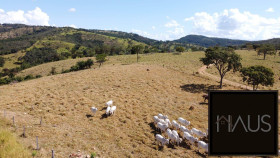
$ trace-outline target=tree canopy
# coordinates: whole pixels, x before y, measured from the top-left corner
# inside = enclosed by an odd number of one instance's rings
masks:
[[[240,69],[242,70],[240,71],[243,78],[243,82],[247,82],[249,85],[253,85],[253,90],[255,90],[257,89],[259,84],[263,85],[264,86],[273,86],[274,82],[274,74],[272,70],[263,66],[255,65],[257,66],[252,66]]]
[[[99,64],[99,68],[106,60],[106,56],[108,55],[104,54],[97,54],[96,56],[96,60]]]
[[[185,48],[181,46],[177,46],[179,47],[176,47],[176,51],[179,52],[184,52],[185,50]]]
[[[144,49],[144,46],[140,44],[138,45],[136,45],[131,48],[131,54],[137,54],[137,63],[139,58],[138,54],[139,54],[143,53]]]
[[[207,49],[206,49],[204,58],[200,58],[200,60],[203,64],[208,66],[212,64],[213,64],[218,71],[220,76],[220,88],[222,88],[222,83],[223,79],[227,72],[233,70],[233,72],[240,70],[241,66],[242,68],[241,61],[241,57],[237,54],[235,53],[233,49],[229,48],[217,47],[211,47]]]
[[[263,54],[264,56],[264,61],[266,59],[266,55],[275,55],[276,53],[275,47],[272,45],[268,44],[264,44],[260,46],[258,50],[258,54]]]

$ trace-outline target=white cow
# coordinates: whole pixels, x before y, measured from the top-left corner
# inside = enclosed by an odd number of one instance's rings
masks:
[[[180,129],[180,124],[178,124],[174,119],[172,122],[173,127],[177,130]]]
[[[168,130],[166,131],[168,136],[168,139],[170,139],[170,143],[173,143],[171,144],[176,143],[177,139],[177,138],[170,129],[166,129]]]
[[[156,125],[159,121],[160,123],[160,118],[159,120],[158,116],[155,116],[153,117],[154,121],[154,125]]]
[[[166,115],[164,115],[160,113],[159,115],[158,113],[158,117],[161,119],[168,119],[168,116]]]
[[[167,126],[172,127],[172,125],[169,119],[165,119],[165,122],[169,125]]]
[[[160,113],[159,115],[158,113],[158,117],[161,119],[164,119],[164,115]]]
[[[183,138],[180,138],[176,130],[172,130],[173,135],[176,137],[177,146],[178,145],[181,143],[182,139]]]
[[[106,115],[109,116],[110,115],[110,111],[111,107],[109,105],[106,110]]]
[[[110,109],[110,115],[113,115],[114,114],[116,110],[116,106],[112,106]]]
[[[113,102],[111,99],[110,101],[106,102],[106,106],[109,107],[107,106],[112,106]]]
[[[156,138],[157,142],[158,142],[162,145],[160,146],[164,146],[165,144],[169,144],[169,140],[164,138],[164,137],[159,134],[156,134]]]
[[[208,144],[203,141],[198,141],[198,149],[202,148],[202,149],[208,153]]]
[[[157,126],[161,131],[162,132],[163,131],[167,131],[165,130],[169,127],[167,126],[169,125],[159,122],[158,121]]]
[[[191,134],[192,134],[192,131],[185,127],[186,126],[181,126],[180,129],[181,132],[187,132]]]
[[[190,121],[188,121],[184,119],[181,117],[179,117],[178,120],[180,123],[186,126],[189,126],[190,125]]]
[[[91,107],[91,110],[94,115],[96,113],[98,109],[94,107]]]
[[[195,128],[191,128],[193,129],[191,130],[193,134],[197,135],[199,137],[206,137],[206,133],[203,132]]]
[[[190,141],[191,144],[196,144],[194,143],[198,142],[198,138],[194,137],[189,133],[188,132],[184,132],[183,138],[188,139],[186,140]]]

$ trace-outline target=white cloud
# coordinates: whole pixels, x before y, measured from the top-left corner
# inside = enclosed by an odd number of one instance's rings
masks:
[[[246,12],[241,12],[237,9],[224,10],[224,11],[220,13],[209,14],[205,12],[200,12],[196,13],[193,17],[186,18],[185,21],[192,22],[193,24],[193,29],[192,34],[200,34],[208,36],[221,37],[240,39],[253,40],[266,39],[280,36],[280,18],[266,18],[259,15],[255,14],[245,11]]]
[[[32,25],[44,25],[49,26],[49,16],[38,7],[37,7],[33,10],[25,12],[21,10],[15,11],[11,11],[5,12],[4,10],[0,9],[0,23],[18,23]]]
[[[148,32],[136,29],[132,29],[132,32],[136,33],[145,37],[146,37],[159,40],[172,40],[180,38],[184,36],[185,36],[184,28],[185,27],[181,25],[176,21],[172,19],[168,16],[165,17],[170,21],[164,25],[167,30],[163,31],[157,34],[155,32],[151,33],[148,33]],[[154,30],[157,28],[154,26],[152,26],[152,29]]]
[[[185,36],[184,29],[183,27],[176,27],[170,30],[165,31],[167,32],[162,32],[158,34],[156,33],[148,33],[148,32],[136,29],[132,29],[132,32],[139,34],[139,35],[153,39],[162,40],[172,40],[180,38],[184,36]]]
[[[76,9],[75,8],[71,8],[70,7],[69,12],[76,12]]]
[[[69,27],[76,28],[77,28],[77,26],[73,24],[72,24],[70,25],[69,26]]]
[[[268,12],[274,12],[274,9],[273,8],[269,8],[265,11]]]
[[[176,22],[178,21],[172,20],[164,25],[166,26],[164,27],[178,27],[180,25]]]

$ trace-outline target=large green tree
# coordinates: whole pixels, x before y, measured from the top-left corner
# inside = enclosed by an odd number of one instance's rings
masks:
[[[235,53],[233,49],[229,48],[217,47],[209,47],[205,52],[205,57],[201,58],[200,61],[202,61],[204,65],[210,66],[209,65],[213,64],[218,71],[220,76],[220,88],[222,88],[222,85],[223,79],[227,72],[231,71],[232,70],[234,72],[240,70],[241,66],[242,68],[241,61],[241,57],[237,54]]]
[[[269,44],[264,44],[260,46],[258,50],[258,54],[263,54],[264,56],[264,61],[266,59],[266,55],[275,55],[276,53],[275,47],[273,45]]]
[[[100,67],[106,60],[106,56],[108,55],[104,54],[97,54],[96,56],[96,60],[99,64],[99,69]]]
[[[144,49],[144,46],[140,44],[138,45],[134,45],[131,49],[131,54],[137,54],[137,64],[139,59],[139,54],[143,53]]]
[[[248,84],[253,86],[253,90],[255,90],[257,89],[259,84],[263,85],[264,86],[273,86],[274,82],[274,74],[272,70],[263,66],[255,65],[257,66],[252,66],[240,69],[242,70],[240,71],[243,78],[243,82],[247,82]]]

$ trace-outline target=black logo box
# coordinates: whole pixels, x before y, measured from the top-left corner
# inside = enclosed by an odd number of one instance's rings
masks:
[[[236,91],[228,90],[213,90],[209,92],[209,106],[208,104],[209,112],[208,116],[209,118],[208,124],[209,128],[209,156],[249,156],[255,155],[258,156],[278,155],[278,90],[268,91],[252,91],[234,90]],[[271,124],[271,130],[268,132],[264,132],[260,130],[256,132],[251,132],[247,129],[247,133],[243,126],[248,126],[248,115],[250,115],[250,123],[251,129],[258,129],[258,124],[260,121],[260,127],[267,127],[265,123],[258,120],[258,116],[264,116],[265,114],[270,115],[270,118],[267,117],[263,119],[267,123]],[[233,132],[228,132],[228,120],[231,120],[230,130],[238,120],[238,116],[240,116],[244,123],[239,120]],[[217,116],[218,115],[222,118],[219,123],[219,132],[218,133]],[[231,115],[231,118],[227,120],[222,117],[221,116],[228,116]],[[222,126],[221,123],[225,123]],[[222,127],[226,125],[226,128]]]

